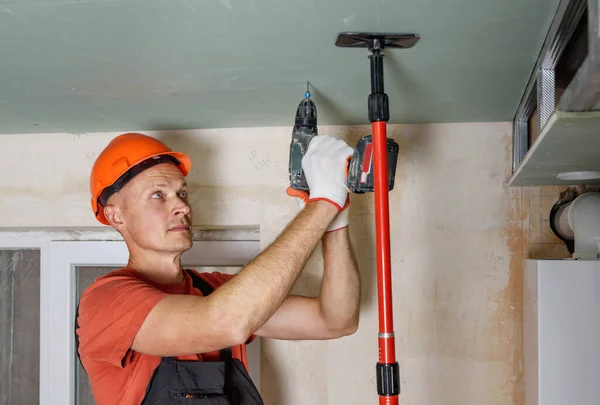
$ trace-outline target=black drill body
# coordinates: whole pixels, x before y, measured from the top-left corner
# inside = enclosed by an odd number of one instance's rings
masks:
[[[307,90],[306,97],[299,104],[296,112],[295,123],[292,133],[292,138],[290,146],[289,163],[290,184],[292,188],[305,191],[309,190],[304,173],[302,169],[302,160],[309,146],[310,142],[314,136],[318,135],[317,120],[317,111],[316,106],[310,98],[310,94]]]

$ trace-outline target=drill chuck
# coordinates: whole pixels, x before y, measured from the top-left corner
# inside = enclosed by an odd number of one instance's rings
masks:
[[[317,134],[317,111],[315,103],[308,97],[300,102],[297,109],[295,119],[295,123],[294,127],[293,132],[302,133],[312,133]],[[306,94],[310,96],[310,93]]]

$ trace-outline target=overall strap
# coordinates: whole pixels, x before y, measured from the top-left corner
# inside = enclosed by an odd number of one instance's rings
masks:
[[[194,273],[193,271],[188,270],[184,270],[188,274],[189,274],[192,279],[193,288],[194,287],[201,291],[202,295],[206,297],[211,294],[214,290],[212,286]],[[231,360],[232,356],[232,352],[231,348],[226,348],[219,350],[220,356],[220,360],[223,361],[227,360]]]
[[[207,296],[211,294],[214,290],[212,286],[201,278],[194,272],[189,270],[183,270],[192,278],[192,282],[193,286],[202,292],[203,296]]]
[[[79,329],[78,319],[79,315],[79,303],[76,307],[74,330],[75,340],[75,345],[76,355],[80,364],[83,369],[87,372],[84,367],[79,354],[79,337],[77,331],[77,329]]]

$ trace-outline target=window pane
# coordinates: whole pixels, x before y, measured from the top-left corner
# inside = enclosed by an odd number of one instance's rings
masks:
[[[0,341],[2,345],[0,352],[0,405],[37,405],[39,401],[39,350],[40,298],[40,250],[0,250]]]
[[[89,286],[99,277],[113,270],[119,269],[119,267],[85,267],[81,266],[76,268],[77,305],[81,296],[85,289]],[[75,383],[76,391],[77,405],[95,405],[89,380],[76,355],[76,379]]]

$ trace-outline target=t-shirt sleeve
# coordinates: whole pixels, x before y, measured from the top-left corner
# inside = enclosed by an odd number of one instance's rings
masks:
[[[138,331],[149,313],[156,304],[168,294],[134,277],[122,275],[116,275],[99,280],[85,291],[80,301],[78,322],[79,350],[80,356],[95,361],[107,362],[118,367],[124,367],[127,363],[131,353],[130,347]]]

